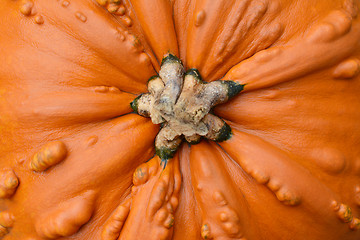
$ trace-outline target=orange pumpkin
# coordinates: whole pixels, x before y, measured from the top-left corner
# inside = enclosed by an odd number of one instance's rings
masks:
[[[96,0],[2,0],[0,10],[0,198],[0,236],[7,240],[78,239],[128,240],[137,239],[161,239],[324,240],[355,240],[360,238],[360,24],[358,0],[319,0],[313,1],[291,0]],[[196,68],[207,83],[220,79],[233,81],[244,86],[244,90],[230,101],[214,108],[213,113],[225,120],[233,130],[229,140],[217,143],[204,139],[197,145],[182,144],[172,159],[164,166],[155,154],[154,141],[160,126],[132,111],[129,104],[141,93],[147,92],[147,80],[161,70],[161,58],[169,53],[179,57],[185,69]]]

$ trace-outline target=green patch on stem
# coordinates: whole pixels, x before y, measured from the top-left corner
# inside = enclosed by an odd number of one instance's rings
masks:
[[[203,82],[202,78],[198,70],[194,68],[190,69],[186,72],[185,76],[186,75],[190,75],[195,76],[193,77],[199,81],[197,82]]]
[[[159,158],[163,161],[166,161],[174,157],[175,154],[177,150],[177,148],[173,149],[166,147],[162,147],[154,149],[156,150],[156,155],[160,157]]]
[[[165,63],[172,62],[177,62],[181,64],[182,64],[182,62],[179,58],[174,55],[170,53],[167,56],[162,59],[161,65],[162,67]]]
[[[217,142],[222,142],[227,140],[231,138],[232,134],[232,132],[231,128],[228,124],[224,122],[224,124],[222,128],[221,128],[217,137],[215,140]]]
[[[155,76],[150,77],[147,82],[148,83],[153,80],[159,78],[159,76],[157,75],[153,75]]]
[[[138,102],[140,98],[143,94],[141,94],[133,100],[130,104],[131,107],[135,113],[138,113]]]
[[[244,85],[242,84],[240,84],[234,81],[226,81],[222,80],[221,82],[227,86],[228,90],[228,97],[229,99],[232,98],[238,94],[244,89]]]

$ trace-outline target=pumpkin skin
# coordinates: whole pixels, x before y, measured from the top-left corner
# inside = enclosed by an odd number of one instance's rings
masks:
[[[360,77],[360,26],[358,14],[359,0],[314,1],[286,0],[257,1],[201,0],[143,1],[120,1],[125,13],[111,13],[97,2],[88,0],[38,0],[34,1],[6,0],[1,3],[0,72],[0,141],[1,170],[0,231],[6,239],[207,239],[309,239],[354,240],[360,238],[360,113]],[[228,79],[245,84],[244,92],[229,102],[214,109],[216,114],[226,120],[233,130],[232,138],[220,144],[204,141],[191,147],[184,144],[164,170],[159,165],[159,158],[154,156],[154,139],[160,128],[148,119],[132,113],[129,103],[140,93],[145,92],[147,79],[159,71],[161,59],[168,51],[179,56],[187,68],[197,68],[205,80]],[[43,165],[34,168],[35,155]]]

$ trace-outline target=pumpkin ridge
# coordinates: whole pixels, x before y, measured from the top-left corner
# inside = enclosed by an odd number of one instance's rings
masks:
[[[334,65],[345,58],[352,54],[353,50],[357,45],[356,39],[360,38],[359,23],[354,21],[355,19],[349,15],[349,10],[336,10],[330,13],[323,19],[309,29],[306,33],[304,37],[293,40],[286,45],[280,47],[274,47],[258,52],[252,57],[238,64],[228,71],[224,78],[238,81],[243,84],[246,84],[245,91],[250,91],[273,86],[283,82],[298,78],[310,73],[315,72]],[[326,24],[339,28],[327,31],[325,28]],[[331,47],[332,51],[328,51],[329,47],[328,42],[332,42]],[[312,52],[311,57],[304,55],[308,52]],[[297,59],[306,59],[299,63]],[[337,22],[347,22],[340,25]],[[322,54],[327,51],[329,54]]]

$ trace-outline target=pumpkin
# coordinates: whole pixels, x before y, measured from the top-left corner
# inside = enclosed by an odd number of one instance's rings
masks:
[[[0,10],[0,165],[0,235],[6,240],[79,239],[161,239],[324,240],[354,240],[360,238],[360,39],[359,0],[319,0],[313,1],[291,0],[134,0],[2,0]]]

